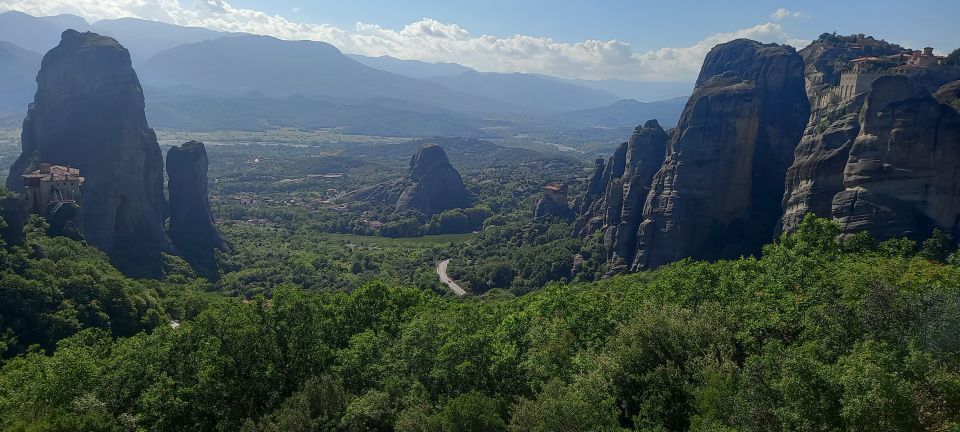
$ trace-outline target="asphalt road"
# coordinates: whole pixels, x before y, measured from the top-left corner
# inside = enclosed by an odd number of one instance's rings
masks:
[[[466,295],[466,291],[464,290],[454,281],[447,275],[447,269],[450,259],[445,259],[447,260],[440,261],[437,266],[437,273],[441,282],[446,285],[458,296],[462,296]]]

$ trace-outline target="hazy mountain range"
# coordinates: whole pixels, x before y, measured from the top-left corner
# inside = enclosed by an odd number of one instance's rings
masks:
[[[487,137],[496,130],[547,124],[575,128],[635,126],[655,114],[664,126],[673,126],[683,105],[672,100],[644,103],[626,99],[653,100],[662,95],[684,96],[691,86],[687,83],[635,83],[627,81],[595,81],[571,80],[530,74],[484,73],[454,63],[431,63],[393,58],[344,55],[336,47],[322,42],[281,40],[272,37],[220,32],[129,18],[90,23],[71,14],[40,18],[13,11],[0,14],[0,126],[18,125],[36,88],[34,79],[42,54],[57,44],[63,30],[70,28],[112,36],[128,48],[146,94],[148,117],[154,127],[196,130],[236,129],[255,130],[272,127],[338,127],[348,133],[412,136],[452,135]]]

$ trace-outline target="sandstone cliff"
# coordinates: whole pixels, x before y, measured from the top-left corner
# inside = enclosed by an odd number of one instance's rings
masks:
[[[956,110],[960,112],[960,79],[947,84],[938,89],[934,96],[939,102],[952,107]]]
[[[644,204],[654,175],[662,164],[667,144],[668,136],[656,120],[651,120],[637,127],[628,142],[622,144],[608,161],[598,160],[595,165],[595,172],[582,203],[582,213],[576,227],[575,235],[583,237],[598,230],[602,232],[603,246],[607,259],[615,271],[631,264],[636,253],[637,230],[642,220]]]
[[[805,92],[802,59],[794,48],[745,40],[737,40],[714,47],[706,58],[694,91],[671,138],[663,165],[654,177],[644,210],[644,219],[639,228],[637,252],[633,268],[650,268],[687,257],[714,259],[758,252],[760,246],[773,238],[780,217],[784,175],[793,158],[794,149],[801,136],[809,114],[809,106]]]
[[[209,273],[216,269],[215,248],[228,252],[229,249],[214,225],[208,199],[207,186],[208,157],[203,143],[190,141],[178,147],[174,146],[168,150],[166,160],[170,206],[170,215],[169,235],[178,251],[192,264]]]
[[[169,241],[164,232],[164,215],[167,204],[163,194],[163,159],[154,132],[148,127],[144,112],[144,96],[128,52],[114,38],[68,30],[63,33],[61,43],[45,55],[37,78],[38,90],[23,125],[22,138],[23,151],[11,169],[6,185],[12,190],[23,191],[20,174],[38,162],[47,162],[78,167],[86,178],[83,195],[82,216],[86,240],[110,255],[121,270],[134,275],[160,275],[160,251],[169,250]]]
[[[396,204],[396,210],[415,209],[427,215],[436,214],[448,209],[470,207],[470,195],[465,186],[459,173],[450,163],[442,147],[435,145],[429,144],[421,147],[411,158],[409,174],[403,179],[404,188],[399,197]]]
[[[543,197],[534,205],[534,218],[554,218],[566,221],[571,221],[576,218],[576,214],[569,206],[563,205],[547,197]]]
[[[826,35],[802,51],[806,65],[809,98],[814,108],[785,179],[783,230],[793,231],[808,212],[838,220],[847,234],[864,229],[880,239],[907,235],[918,239],[927,236],[935,225],[952,232],[956,229],[943,208],[951,201],[952,188],[946,179],[954,175],[951,165],[957,162],[951,139],[955,141],[950,107],[956,103],[959,84],[948,82],[960,78],[956,70],[949,68],[918,69],[908,78],[901,76],[882,76],[862,93],[845,99],[837,97],[831,88],[839,83],[840,70],[851,68],[848,60],[866,55],[891,54],[902,51],[902,47],[862,36],[838,37]]]
[[[919,239],[926,238],[935,226],[957,236],[960,222],[960,114],[951,107],[940,103],[922,86],[904,76],[884,76],[875,81],[866,97],[860,118],[861,131],[850,148],[848,160],[843,172],[843,190],[833,197],[832,213],[846,234],[866,230],[879,239],[903,236]]]

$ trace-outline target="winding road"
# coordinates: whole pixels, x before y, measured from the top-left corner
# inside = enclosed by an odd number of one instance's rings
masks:
[[[437,265],[437,273],[441,282],[446,285],[459,297],[461,297],[467,294],[456,282],[447,275],[447,269],[450,259],[440,261]]]

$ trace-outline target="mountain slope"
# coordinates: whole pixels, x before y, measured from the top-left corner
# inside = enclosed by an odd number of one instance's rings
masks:
[[[524,74],[484,73],[472,71],[455,76],[429,78],[430,81],[441,84],[453,90],[474,95],[488,97],[521,107],[532,113],[551,113],[590,108],[611,104],[620,98],[608,92],[583,87],[542,78],[534,75]]]
[[[313,129],[324,128],[336,128],[346,134],[417,137],[436,136],[460,136],[481,138],[490,135],[479,128],[495,124],[462,114],[437,110],[424,112],[383,104],[345,104],[303,97],[225,96],[199,92],[189,88],[176,88],[160,89],[147,87],[145,91],[147,98],[146,112],[151,125],[160,128],[200,131],[231,130],[263,130],[275,127],[292,127]]]
[[[16,126],[21,120],[24,113],[36,90],[35,78],[41,61],[41,55],[8,42],[0,41],[0,126]]]
[[[687,100],[686,96],[652,102],[641,102],[631,99],[618,101],[611,105],[590,109],[566,112],[553,115],[551,119],[559,123],[570,126],[597,126],[614,128],[619,127],[634,126],[646,120],[657,119],[665,128],[670,128],[676,125]]]
[[[678,97],[688,97],[693,91],[694,81],[634,81],[613,79],[609,80],[595,80],[569,79],[543,75],[537,75],[544,78],[556,81],[609,92],[617,95],[624,99],[634,99],[638,101],[649,102],[658,101]]]
[[[184,27],[160,22],[129,18],[110,20],[101,20],[91,24],[80,17],[72,15],[63,15],[44,17],[36,17],[17,11],[0,12],[0,40],[8,41],[35,52],[44,53],[58,44],[62,32],[68,29],[82,31],[94,31],[100,34],[110,36],[120,41],[129,50],[134,63],[138,63],[161,51],[183,44],[218,38],[230,34],[197,27]]]
[[[162,51],[184,44],[219,38],[230,34],[199,27],[184,27],[160,22],[129,18],[120,18],[122,19],[97,21],[93,26],[99,33],[113,37],[121,42],[130,50],[131,56],[135,65]]]
[[[444,76],[456,76],[474,69],[455,63],[436,63],[414,60],[407,60],[399,59],[389,56],[372,57],[354,54],[347,54],[348,57],[363,64],[377,69],[408,77],[421,79]]]
[[[270,97],[287,97],[296,95],[332,99],[347,103],[364,103],[377,99],[398,99],[424,105],[462,112],[500,111],[507,109],[504,104],[483,98],[455,92],[437,84],[405,77],[368,67],[346,57],[336,48],[326,43],[309,41],[287,41],[265,36],[237,35],[214,40],[182,45],[160,53],[140,65],[142,80],[147,84],[159,87],[188,86],[215,91],[234,96],[257,93]]]
[[[61,33],[69,27],[79,31],[87,31],[91,29],[90,25],[82,18],[72,15],[62,15],[46,17],[36,17],[17,11],[0,12],[0,40],[11,42],[25,49],[39,53],[44,53],[57,45],[60,41]]]

